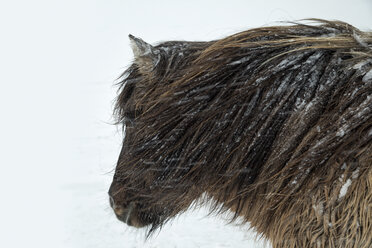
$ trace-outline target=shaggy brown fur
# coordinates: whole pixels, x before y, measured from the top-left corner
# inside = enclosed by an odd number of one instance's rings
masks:
[[[125,138],[110,191],[111,203],[120,219],[134,226],[152,225],[151,232],[174,216],[184,211],[198,198],[200,203],[213,202],[212,211],[223,212],[229,209],[235,213],[232,219],[240,216],[275,247],[372,247],[372,33],[363,32],[348,24],[336,21],[315,20],[319,25],[298,24],[254,29],[235,34],[223,39],[210,42],[166,42],[153,47],[132,36],[136,60],[123,75],[116,107],[116,115],[125,128]]]

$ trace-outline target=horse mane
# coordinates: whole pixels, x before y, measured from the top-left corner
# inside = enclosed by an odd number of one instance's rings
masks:
[[[361,31],[345,22],[310,19],[317,25],[300,23],[286,26],[265,27],[244,31],[212,42],[169,42],[158,44],[157,48],[164,52],[154,70],[143,70],[135,63],[122,75],[115,110],[118,123],[127,124],[126,131],[135,130],[129,137],[132,142],[127,148],[127,158],[121,157],[120,167],[126,165],[126,171],[121,173],[122,181],[127,180],[139,195],[147,196],[150,204],[168,206],[170,212],[162,222],[187,209],[194,200],[206,194],[200,202],[213,201],[212,211],[219,212],[234,209],[233,220],[240,216],[251,223],[260,233],[270,233],[274,236],[284,235],[279,225],[285,226],[283,219],[300,218],[301,214],[310,211],[298,203],[306,194],[314,200],[308,204],[320,207],[325,214],[334,205],[338,208],[346,205],[339,199],[349,197],[353,201],[371,203],[372,194],[341,195],[342,184],[371,171],[372,155],[372,33]],[[336,222],[329,216],[329,223],[348,230],[347,225],[355,225],[355,220],[346,218],[345,223]],[[133,187],[140,184],[152,185],[151,197],[145,187]],[[286,216],[295,206],[299,207],[297,216]],[[168,50],[177,49],[177,53],[167,58]],[[272,223],[279,223],[274,234],[271,227]],[[330,198],[326,200],[320,192],[325,191]],[[372,182],[368,181],[368,187],[371,192]],[[353,190],[361,185],[355,184]]]

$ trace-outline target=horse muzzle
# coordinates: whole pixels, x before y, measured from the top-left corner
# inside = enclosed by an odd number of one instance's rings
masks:
[[[135,203],[131,202],[126,208],[119,205],[115,203],[115,199],[110,196],[110,204],[112,209],[113,209],[116,216],[119,220],[125,223],[129,226],[137,226],[131,219],[131,217],[134,211],[133,211],[135,207]]]
[[[115,214],[118,219],[123,222],[130,226],[137,227],[141,227],[145,226],[143,225],[139,222],[137,217],[136,214],[136,204],[133,202],[129,203],[127,207],[123,207],[119,205],[115,202],[114,198],[110,196],[110,205],[114,211]]]

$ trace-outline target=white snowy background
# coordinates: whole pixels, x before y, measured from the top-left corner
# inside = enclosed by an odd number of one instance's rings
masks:
[[[166,226],[159,234],[144,243],[144,232],[134,230],[117,221],[109,207],[107,193],[120,147],[122,137],[119,129],[112,124],[111,112],[116,90],[114,86],[115,80],[131,62],[132,58],[128,37],[129,32],[151,43],[169,40],[205,40],[216,39],[249,28],[271,25],[278,21],[289,21],[312,17],[343,20],[365,30],[372,29],[372,0],[318,0],[306,1],[248,0],[210,1],[132,0],[16,0],[10,1],[0,0],[0,109],[1,113],[0,144],[0,247],[77,248],[146,248],[221,247],[264,247],[264,242],[254,240],[255,234],[247,231],[248,226],[240,227],[229,225],[220,217],[206,216],[206,209],[188,212]]]

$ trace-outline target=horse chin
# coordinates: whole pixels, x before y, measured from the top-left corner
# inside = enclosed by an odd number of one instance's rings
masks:
[[[142,228],[147,226],[150,224],[144,223],[142,222],[139,217],[135,215],[131,215],[125,223],[129,226],[137,228]]]
[[[129,207],[122,212],[121,213],[115,212],[118,219],[123,222],[129,226],[137,228],[141,228],[146,227],[153,224],[149,219],[149,218],[145,216],[149,216],[148,214],[142,213],[137,210],[134,205],[130,205]]]

